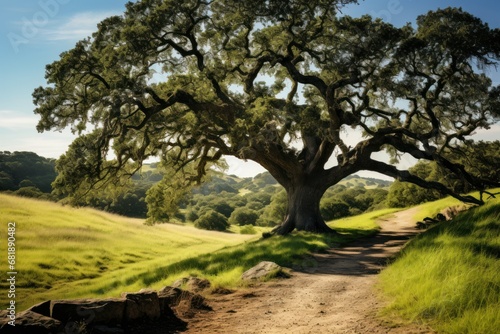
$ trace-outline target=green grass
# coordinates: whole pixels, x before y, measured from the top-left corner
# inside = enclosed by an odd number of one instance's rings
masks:
[[[308,233],[295,233],[291,236],[259,239],[262,228],[255,227],[259,234],[249,235],[203,231],[189,226],[172,225],[144,226],[143,220],[126,218],[90,209],[77,209],[52,203],[0,194],[1,239],[6,239],[7,222],[14,221],[17,225],[16,237],[17,259],[16,268],[18,272],[16,297],[18,309],[21,310],[44,300],[116,296],[125,291],[136,291],[148,287],[157,289],[185,276],[205,277],[212,281],[214,287],[236,287],[241,285],[240,277],[243,272],[263,260],[272,261],[287,267],[301,268],[314,265],[308,255],[312,252],[320,252],[331,246],[377,232],[378,226],[373,222],[381,212],[332,222],[331,226],[342,232],[341,236],[320,236]],[[1,293],[0,306],[7,306],[6,293]],[[1,261],[0,272],[7,272],[5,261]],[[6,254],[5,243],[1,242],[0,247],[1,254]],[[0,290],[6,291],[6,283],[0,283]]]
[[[349,217],[336,220],[329,222],[329,226],[333,228],[338,232],[344,234],[347,238],[352,235],[352,239],[358,238],[361,236],[368,236],[377,232],[381,228],[376,223],[378,219],[389,215],[393,213],[402,210],[400,209],[382,209],[355,216]]]
[[[58,204],[0,194],[0,215],[1,219],[0,236],[0,254],[6,257],[7,222],[16,222],[16,269],[18,273],[16,285],[16,298],[19,310],[38,302],[54,298],[67,298],[105,296],[118,296],[121,292],[144,288],[148,286],[136,278],[139,273],[155,272],[160,267],[202,254],[211,253],[226,246],[240,244],[256,236],[222,233],[198,230],[194,228],[173,225],[147,226],[143,225],[143,220],[126,218],[90,209],[78,209],[62,206]],[[2,307],[8,303],[6,293],[0,293],[0,302]],[[1,260],[0,272],[7,273],[6,262]],[[5,291],[6,283],[1,282],[0,291]]]
[[[442,223],[414,239],[404,249],[394,263],[381,273],[381,287],[390,302],[384,313],[390,316],[395,314],[409,321],[426,323],[440,332],[447,333],[496,333],[500,327],[500,200],[490,200],[486,205],[472,209],[460,215],[451,222]],[[423,209],[425,215],[443,203],[428,203]]]

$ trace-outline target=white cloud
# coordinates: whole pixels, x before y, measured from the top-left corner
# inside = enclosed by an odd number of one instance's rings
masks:
[[[500,123],[496,123],[489,128],[491,129],[479,129],[473,137],[476,140],[493,141],[500,140]]]
[[[59,158],[61,154],[65,153],[67,151],[68,147],[75,138],[76,136],[71,134],[68,130],[61,133],[59,132],[47,132],[35,135],[31,137],[24,139],[20,144],[18,150],[31,151],[35,152],[41,156],[49,158]]]
[[[25,129],[35,129],[38,122],[38,117],[34,116],[29,116],[19,115],[22,113],[9,110],[0,110],[0,129],[18,130]]]
[[[44,37],[45,40],[54,41],[62,41],[67,40],[76,41],[92,35],[97,29],[97,24],[106,18],[117,14],[114,12],[83,12],[75,15],[64,21],[59,21],[42,30],[41,33]]]

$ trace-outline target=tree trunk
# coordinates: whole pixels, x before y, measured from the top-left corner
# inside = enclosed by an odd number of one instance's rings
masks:
[[[320,211],[320,201],[326,189],[322,186],[312,183],[303,184],[303,183],[286,189],[287,191],[288,202],[287,213],[284,220],[280,226],[276,229],[276,233],[280,235],[285,235],[296,229],[300,231],[307,231],[317,233],[335,233],[335,231],[328,227],[322,217]]]

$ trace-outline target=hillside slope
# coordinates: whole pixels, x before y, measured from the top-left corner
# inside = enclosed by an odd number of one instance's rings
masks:
[[[41,301],[53,298],[66,298],[102,296],[116,296],[125,291],[134,291],[149,286],[140,280],[140,274],[153,270],[157,267],[201,254],[209,253],[226,246],[238,244],[253,238],[245,235],[204,231],[189,227],[173,225],[145,226],[143,220],[127,218],[91,209],[78,209],[59,205],[55,203],[23,198],[0,194],[0,238],[0,254],[7,254],[6,243],[9,222],[16,222],[16,262],[15,269],[18,273],[16,283],[16,301],[19,310]],[[0,305],[2,309],[8,302],[6,293],[0,293]],[[4,273],[8,272],[6,261],[1,261],[0,271]],[[6,291],[7,283],[3,281],[0,285],[0,290]]]
[[[402,316],[409,321],[428,323],[434,328],[444,333],[463,334],[467,333],[482,334],[498,333],[500,324],[500,199],[489,200],[486,205],[472,209],[459,215],[451,222],[444,222],[432,228],[410,242],[395,262],[381,273],[381,285],[384,291],[390,298],[391,303],[386,310],[386,314]],[[430,207],[433,203],[421,206],[425,211],[425,206]]]

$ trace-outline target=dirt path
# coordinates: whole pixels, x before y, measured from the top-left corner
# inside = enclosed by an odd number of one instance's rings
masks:
[[[218,295],[210,296],[208,302],[213,308],[213,312],[199,314],[189,321],[188,330],[184,333],[263,333],[267,334],[278,333],[376,333],[432,333],[427,328],[416,326],[396,326],[381,322],[375,315],[382,305],[374,289],[378,273],[388,258],[394,255],[417,231],[414,227],[414,209],[397,213],[389,219],[379,222],[382,229],[378,235],[358,241],[346,247],[338,249],[331,249],[327,254],[315,254],[316,264],[306,272],[293,272],[292,278],[259,285],[227,295]]]

